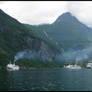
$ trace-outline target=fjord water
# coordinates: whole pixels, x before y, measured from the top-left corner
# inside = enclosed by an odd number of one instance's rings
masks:
[[[42,69],[37,70],[24,70],[14,71],[0,70],[0,91],[6,90],[11,91],[9,90],[18,91],[88,91],[92,90],[92,70],[90,69],[83,69],[77,70],[63,69]]]

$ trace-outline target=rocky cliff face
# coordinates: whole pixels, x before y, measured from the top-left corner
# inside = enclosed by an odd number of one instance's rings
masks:
[[[32,38],[27,36],[25,36],[28,43],[32,48],[31,50],[27,49],[28,50],[21,51],[24,53],[25,51],[25,53],[22,58],[27,58],[34,59],[32,60],[38,59],[42,61],[51,61],[55,60],[56,57],[59,53],[56,49],[50,46],[43,41],[40,40],[36,38]],[[21,52],[21,54],[22,54],[22,53]]]

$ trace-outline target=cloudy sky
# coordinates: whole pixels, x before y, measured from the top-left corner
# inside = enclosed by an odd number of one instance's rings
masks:
[[[63,13],[67,12],[71,12],[72,14],[73,15],[77,17],[80,21],[89,26],[92,27],[92,1],[0,1],[0,9],[1,9],[11,16],[15,18],[20,21],[20,22],[29,24],[33,25],[36,24],[49,23],[53,23],[58,17],[59,16]]]

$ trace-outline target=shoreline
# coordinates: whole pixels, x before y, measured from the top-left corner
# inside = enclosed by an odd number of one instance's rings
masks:
[[[58,69],[67,69],[63,67],[61,67],[49,68],[38,68],[34,67],[26,68],[27,67],[23,68],[25,67],[20,67],[20,70],[48,70],[48,69],[52,70],[53,68],[53,70]],[[92,69],[92,68],[80,68],[83,69]],[[71,70],[73,70],[72,68]]]
[[[48,68],[44,68],[46,67],[42,68],[31,67],[27,68],[26,67],[24,68],[25,67],[20,67],[20,70],[48,70],[48,69],[52,70],[53,68],[53,70],[58,69],[66,69],[68,68],[60,67]],[[92,68],[89,68],[83,67],[79,70],[84,69],[92,69]],[[73,70],[75,69],[70,69]]]
[[[25,67],[20,67],[20,70],[42,70],[47,69],[45,70],[52,69],[63,69],[63,67],[55,68],[38,68],[34,67],[26,68],[27,67],[23,68]]]
[[[63,69],[67,69],[63,67],[52,67],[54,68],[50,67],[39,67],[41,68],[37,67],[23,67],[21,65],[19,70],[50,70]],[[0,67],[0,70],[6,69],[6,67]],[[92,68],[81,67],[83,68],[80,69],[92,69]],[[72,69],[71,68],[71,70],[72,70]]]

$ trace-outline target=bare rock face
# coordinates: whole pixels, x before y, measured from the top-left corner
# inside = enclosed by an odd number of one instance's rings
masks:
[[[47,43],[41,42],[41,46],[39,51],[38,52],[43,61],[45,60],[50,61],[51,61],[56,57],[57,53],[57,51],[46,44]]]
[[[33,48],[31,50],[29,50],[30,53],[29,54],[27,52],[26,57],[28,57],[28,58],[30,57],[30,59],[37,59],[37,58],[40,59],[41,61],[53,61],[57,55],[60,53],[55,48],[53,48],[44,42],[38,39],[35,38],[26,37],[27,41],[30,45]],[[28,51],[28,50],[27,51]]]

